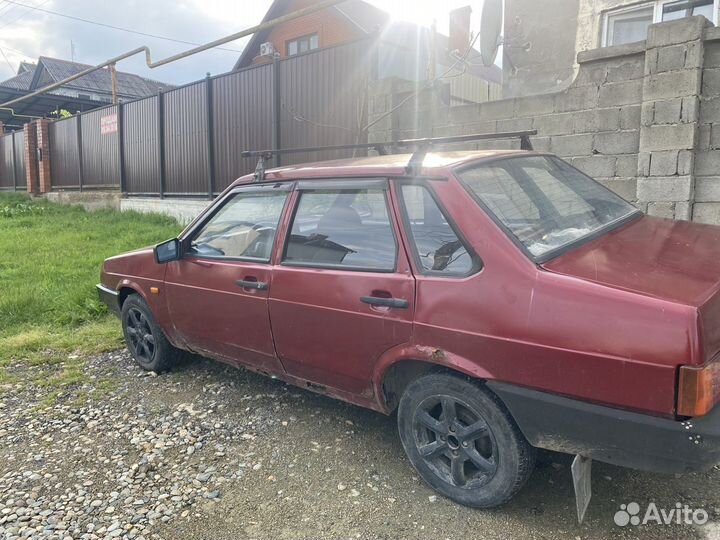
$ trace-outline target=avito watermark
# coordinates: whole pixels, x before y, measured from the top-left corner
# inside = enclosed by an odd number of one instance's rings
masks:
[[[620,510],[615,513],[614,517],[614,521],[618,526],[659,525],[670,525],[674,524],[681,525],[703,525],[707,523],[709,519],[709,515],[707,511],[701,508],[695,509],[677,502],[673,508],[667,509],[658,507],[654,502],[649,504],[643,513],[640,504],[633,502],[621,505]]]

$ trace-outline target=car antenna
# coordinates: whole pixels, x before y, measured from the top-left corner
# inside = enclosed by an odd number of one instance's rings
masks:
[[[266,161],[278,155],[295,153],[359,149],[374,149],[380,155],[390,155],[389,148],[402,148],[413,147],[414,151],[405,169],[408,175],[419,175],[422,168],[423,161],[430,148],[436,145],[459,143],[481,140],[520,139],[520,149],[532,152],[533,148],[530,137],[537,134],[537,130],[524,131],[473,134],[467,135],[416,139],[409,139],[394,141],[370,143],[295,148],[268,150],[246,150],[241,153],[242,158],[257,157],[258,161],[254,173],[254,182],[264,182],[266,172],[265,165]]]

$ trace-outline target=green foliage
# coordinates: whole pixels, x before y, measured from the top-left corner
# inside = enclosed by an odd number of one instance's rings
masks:
[[[65,361],[68,353],[84,355],[117,348],[121,343],[120,324],[99,300],[95,290],[103,260],[109,256],[156,243],[176,235],[181,227],[173,220],[163,216],[104,210],[89,213],[79,206],[60,205],[18,194],[0,194],[0,310],[0,367],[18,359],[30,363],[51,364],[59,359]]]

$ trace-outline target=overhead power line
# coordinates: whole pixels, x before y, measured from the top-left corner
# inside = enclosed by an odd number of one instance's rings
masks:
[[[91,20],[50,10],[41,8],[37,6],[33,6],[12,0],[6,0],[6,2],[33,10],[81,22],[98,26],[143,36],[189,45],[200,46],[200,43],[193,42],[134,30],[127,28],[116,26],[101,22]],[[216,49],[226,51],[237,53],[243,52],[241,50],[219,47],[215,47]]]
[[[1,25],[0,24],[0,29],[4,28],[18,21],[30,13],[33,9],[27,9],[11,20]],[[12,4],[11,0],[4,0],[8,3],[4,7],[9,7],[9,9],[4,12],[3,16],[8,14],[11,10],[17,6]],[[38,8],[41,6],[46,4],[49,0],[43,0],[35,6],[26,6],[32,8]]]

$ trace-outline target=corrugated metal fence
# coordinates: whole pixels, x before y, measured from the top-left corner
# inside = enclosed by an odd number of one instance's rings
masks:
[[[209,78],[149,98],[94,110],[77,116],[52,122],[49,129],[51,177],[54,189],[87,189],[120,188],[129,195],[210,196],[221,191],[237,178],[254,170],[255,160],[240,157],[240,153],[247,149],[285,148],[366,142],[366,133],[361,129],[367,122],[367,89],[372,63],[369,57],[372,53],[367,40],[310,52],[268,64]],[[352,156],[351,151],[309,155],[299,154],[282,158],[284,163]]]
[[[21,130],[0,137],[0,191],[4,191],[25,190],[26,183],[25,168],[25,163],[23,158],[24,150],[24,134]]]

